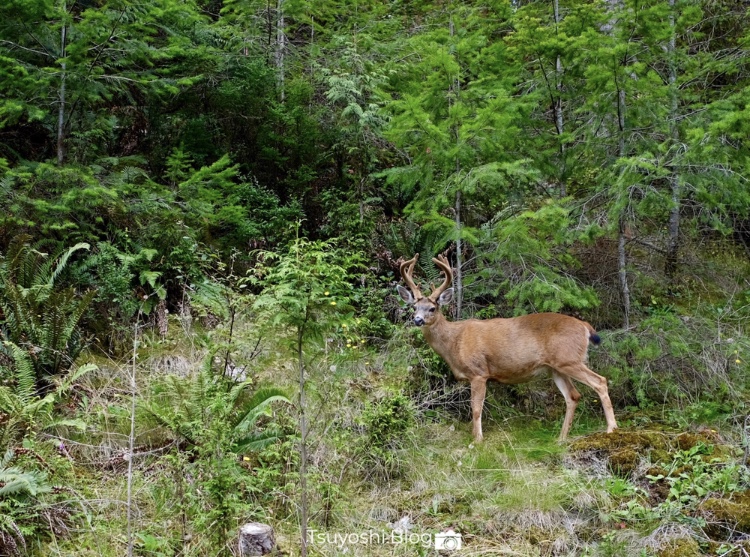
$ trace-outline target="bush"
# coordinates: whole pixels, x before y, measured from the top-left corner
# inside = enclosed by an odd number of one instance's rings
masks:
[[[386,478],[398,476],[403,462],[400,457],[400,450],[409,431],[415,421],[415,411],[411,400],[401,391],[386,393],[378,400],[367,403],[358,421],[364,431],[358,451],[362,456],[363,467],[367,475],[374,475]]]

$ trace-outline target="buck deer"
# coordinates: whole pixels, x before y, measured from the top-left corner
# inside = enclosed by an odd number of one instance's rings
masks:
[[[566,402],[566,412],[559,440],[565,440],[570,429],[577,404],[581,396],[570,379],[574,379],[591,387],[599,396],[604,410],[608,433],[614,430],[617,426],[607,387],[607,380],[586,366],[588,342],[599,343],[600,339],[591,325],[576,318],[555,313],[542,313],[510,318],[497,318],[486,320],[472,319],[449,323],[439,309],[453,299],[452,270],[446,258],[442,255],[432,260],[445,276],[443,283],[428,296],[423,296],[412,275],[418,257],[417,253],[413,258],[400,264],[400,273],[408,288],[399,285],[397,289],[402,299],[408,304],[414,306],[414,323],[421,327],[427,344],[448,363],[456,379],[470,382],[473,431],[474,441],[479,442],[483,439],[481,417],[488,379],[508,384],[525,383],[548,369]]]

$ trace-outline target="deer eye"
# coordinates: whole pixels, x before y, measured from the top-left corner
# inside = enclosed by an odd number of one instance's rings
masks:
[[[436,308],[435,307],[431,307],[430,309],[429,307],[429,312],[431,313],[435,312]]]

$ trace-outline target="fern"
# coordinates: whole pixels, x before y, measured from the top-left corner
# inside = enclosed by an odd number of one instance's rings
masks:
[[[48,431],[61,427],[85,430],[85,425],[82,421],[74,419],[58,419],[54,417],[53,408],[56,401],[82,376],[98,368],[93,363],[81,366],[62,381],[55,391],[42,397],[38,396],[33,378],[33,370],[28,361],[28,354],[22,349],[6,343],[5,348],[16,357],[15,365],[10,369],[10,378],[14,388],[0,386],[0,415],[4,416],[0,423],[0,450],[16,443],[29,433],[37,430]]]
[[[23,405],[27,403],[36,395],[36,376],[31,358],[27,352],[11,342],[4,342],[4,346],[13,360],[13,366],[12,375],[15,385],[15,394]]]
[[[82,347],[78,324],[95,296],[93,290],[80,296],[71,288],[61,290],[56,288],[56,282],[74,253],[80,250],[89,248],[89,244],[81,243],[50,257],[29,245],[30,237],[21,235],[13,239],[4,258],[0,264],[0,309],[5,317],[2,338],[27,351],[34,368],[36,388],[40,392],[50,388],[49,378],[66,372],[79,354]],[[17,354],[12,358],[17,362],[23,361]]]
[[[51,491],[51,486],[46,481],[46,475],[37,471],[25,471],[14,467],[10,468],[0,467],[0,497],[18,497],[26,495],[34,496]]]
[[[154,386],[152,395],[140,406],[151,418],[178,438],[194,445],[200,445],[213,421],[230,424],[229,438],[235,451],[258,450],[279,438],[280,434],[277,429],[270,427],[262,431],[255,430],[259,417],[269,415],[270,405],[275,402],[290,403],[283,390],[275,388],[265,388],[257,390],[248,400],[245,395],[251,385],[249,381],[234,384],[227,392],[227,381],[212,370],[213,352],[205,358],[201,371],[192,377],[182,378],[170,375]]]
[[[266,387],[258,390],[253,395],[244,405],[243,412],[243,417],[236,423],[234,427],[242,427],[242,424],[251,424],[255,422],[259,416],[265,412],[270,403],[278,401],[289,403],[286,394],[283,390],[272,387]],[[246,390],[251,384],[249,380],[236,385],[232,391],[239,393]],[[233,401],[238,398],[230,395]]]

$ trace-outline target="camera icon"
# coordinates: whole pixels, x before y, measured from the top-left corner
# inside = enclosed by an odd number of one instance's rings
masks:
[[[443,532],[435,534],[434,541],[436,550],[443,550],[452,551],[461,549],[463,540],[461,534],[451,529],[449,529]]]

